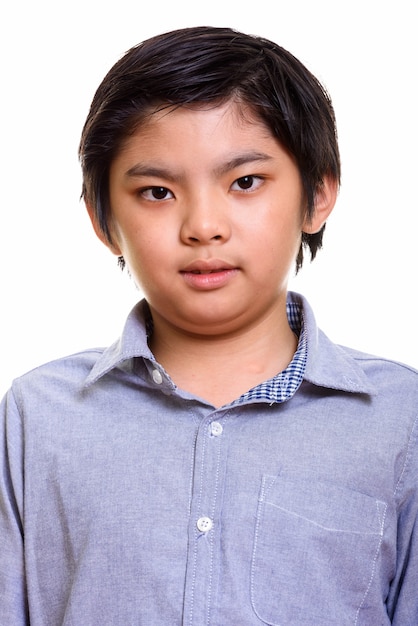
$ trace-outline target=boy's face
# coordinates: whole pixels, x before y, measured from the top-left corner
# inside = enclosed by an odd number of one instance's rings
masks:
[[[110,187],[112,252],[123,256],[133,277],[144,293],[155,319],[184,332],[202,335],[217,335],[244,330],[284,308],[288,276],[294,266],[301,239],[301,231],[309,227],[311,232],[320,227],[313,222],[305,223],[305,199],[298,169],[294,161],[272,135],[269,129],[248,110],[232,103],[220,106],[180,107],[154,113],[125,143],[110,169]]]

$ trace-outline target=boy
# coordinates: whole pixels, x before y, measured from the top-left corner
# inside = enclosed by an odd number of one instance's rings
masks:
[[[132,49],[110,70],[95,94],[80,142],[84,199],[97,235],[126,266],[146,296],[129,315],[121,339],[107,350],[92,350],[45,365],[16,380],[2,404],[2,467],[0,487],[0,623],[10,626],[103,625],[191,626],[304,625],[418,625],[417,433],[418,377],[411,368],[334,345],[317,329],[311,309],[302,296],[286,292],[289,272],[301,267],[306,249],[315,257],[339,188],[340,166],[332,104],[320,84],[293,56],[272,42],[223,28],[199,27],[162,34]]]

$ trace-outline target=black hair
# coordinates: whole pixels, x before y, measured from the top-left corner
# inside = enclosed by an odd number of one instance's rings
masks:
[[[83,176],[82,198],[94,208],[96,221],[109,243],[112,242],[108,222],[111,209],[109,199],[109,176],[110,166],[127,137],[132,134],[146,115],[159,106],[179,106],[195,103],[220,103],[234,99],[249,106],[267,125],[280,143],[294,158],[299,169],[306,198],[306,209],[308,217],[313,215],[316,196],[327,176],[340,183],[340,163],[334,110],[329,96],[323,86],[301,62],[285,49],[264,38],[246,34],[227,28],[200,26],[171,31],[151,38],[130,49],[110,70],[96,91],[82,133],[79,150]],[[296,271],[302,266],[304,247],[309,247],[312,260],[322,245],[324,226],[317,234],[302,233],[302,241],[296,263]]]

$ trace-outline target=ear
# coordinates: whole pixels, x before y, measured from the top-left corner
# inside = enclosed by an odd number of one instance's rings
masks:
[[[316,191],[314,210],[312,216],[306,216],[303,222],[302,231],[308,234],[315,234],[321,230],[332,211],[336,202],[338,191],[338,181],[330,177],[325,177],[322,186]]]
[[[118,245],[113,242],[115,241],[110,242],[105,234],[101,228],[98,222],[94,208],[90,204],[86,203],[87,211],[95,233],[99,239],[111,252],[117,256],[122,256],[122,253]]]

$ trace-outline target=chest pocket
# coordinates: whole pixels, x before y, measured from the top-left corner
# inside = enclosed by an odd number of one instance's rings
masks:
[[[298,624],[343,626],[359,624],[359,612],[367,606],[367,599],[372,583],[383,535],[386,504],[367,495],[325,482],[313,482],[284,474],[264,477],[258,507],[251,576],[251,598],[254,611],[263,623],[274,626],[288,626]]]

